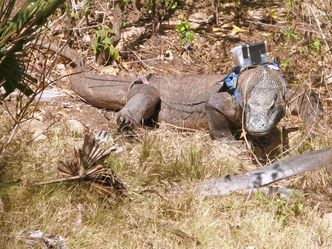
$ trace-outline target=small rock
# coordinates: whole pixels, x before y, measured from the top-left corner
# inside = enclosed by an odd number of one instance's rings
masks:
[[[61,63],[56,65],[56,69],[62,71],[66,69],[66,66],[63,64]]]
[[[173,53],[170,49],[166,51],[165,54],[164,59],[166,60],[173,61],[174,59],[174,54]]]
[[[188,22],[201,23],[209,23],[213,21],[213,15],[211,15],[209,16],[208,14],[200,12],[196,13],[195,13],[189,16],[188,20],[190,21]]]
[[[64,238],[61,236],[56,236],[48,234],[44,234],[42,231],[38,230],[30,232],[26,231],[27,230],[22,230],[16,235],[16,239],[26,244],[29,248],[31,247],[47,249],[51,248],[56,249],[67,249],[66,244]]]
[[[91,43],[91,37],[90,36],[86,34],[85,36],[84,34],[82,41],[85,43],[90,45]]]
[[[73,132],[80,133],[85,133],[83,132],[87,129],[86,128],[83,124],[76,120],[72,120],[74,119],[70,120],[67,120],[66,123],[67,127]]]
[[[47,130],[48,127],[49,126],[40,120],[34,118],[34,119],[29,120],[21,124],[21,128],[23,131],[27,131],[33,134],[32,139],[35,141],[46,139],[46,137],[43,133]]]
[[[44,237],[45,248],[50,249],[66,249],[67,247],[64,238],[61,236],[55,236],[47,234]]]
[[[60,90],[54,89],[47,89],[40,93],[41,94],[36,95],[36,97],[35,99],[39,101],[44,101],[59,97],[65,96],[67,95]]]

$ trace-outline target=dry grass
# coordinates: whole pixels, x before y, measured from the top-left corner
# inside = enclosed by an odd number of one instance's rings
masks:
[[[69,248],[332,248],[331,196],[326,195],[330,181],[325,170],[318,170],[285,180],[281,184],[320,194],[320,200],[302,196],[282,200],[279,196],[265,196],[259,193],[248,196],[237,194],[213,198],[200,198],[184,191],[177,195],[172,195],[170,190],[188,186],[203,180],[226,175],[242,173],[257,167],[252,161],[247,150],[211,141],[207,131],[181,132],[162,127],[157,130],[138,130],[134,138],[118,137],[116,141],[127,149],[124,153],[110,156],[106,162],[129,187],[128,197],[110,202],[98,195],[83,183],[65,183],[34,187],[35,182],[56,178],[59,174],[57,167],[57,160],[73,159],[73,147],[82,143],[84,135],[72,133],[64,124],[64,120],[82,109],[70,102],[74,107],[67,112],[65,106],[49,112],[62,118],[47,130],[45,140],[31,142],[32,135],[23,129],[18,131],[8,144],[8,131],[12,124],[8,115],[0,109],[0,152],[6,148],[0,155],[0,248],[27,248],[15,239],[15,235],[22,230],[33,231],[38,230],[55,235],[63,236]],[[271,45],[272,54],[281,56],[286,77],[292,83],[307,85],[319,82],[316,88],[322,96],[325,112],[325,123],[318,136],[309,140],[302,131],[291,134],[291,152],[288,156],[310,150],[332,145],[331,112],[331,83],[325,83],[324,78],[330,72],[331,52],[324,48],[331,45],[331,37],[323,39],[312,15],[310,22],[298,14],[301,4],[297,1],[286,1],[294,4],[293,8],[270,9],[266,7],[262,8],[263,12],[277,15],[277,22],[270,25],[262,24],[261,31],[258,26],[240,28],[248,29],[248,33],[234,34],[235,38],[248,42],[266,39]],[[207,72],[222,70],[231,64],[229,57],[222,58],[216,57],[235,45],[227,35],[217,39],[207,36],[209,47],[201,46],[199,37],[194,41],[198,44],[190,58],[196,63],[183,64],[183,56],[178,52],[177,35],[176,31],[168,33],[168,43],[177,58],[173,65],[156,61],[152,66],[168,69],[180,68],[178,60],[186,71],[194,66],[195,70]],[[149,58],[160,51],[154,44],[160,38],[156,35],[136,52]],[[220,8],[221,18],[232,17],[226,8]],[[315,38],[321,41],[320,49],[313,50],[312,45]],[[331,22],[326,21],[324,27],[329,33]],[[294,33],[304,41],[294,38]],[[305,30],[313,30],[308,36]],[[283,17],[279,10],[288,14]],[[313,1],[302,1],[304,5]],[[202,44],[208,44],[203,38]],[[297,123],[290,119],[288,123]],[[290,65],[285,64],[290,59]]]
[[[137,141],[131,142],[123,138],[117,140],[127,148],[123,154],[110,156],[105,162],[116,171],[121,179],[128,183],[130,190],[128,197],[119,201],[111,203],[101,198],[83,184],[67,183],[32,188],[30,183],[55,177],[58,173],[56,161],[60,158],[70,158],[72,146],[82,141],[82,137],[71,133],[59,122],[49,131],[47,140],[34,143],[23,148],[16,145],[22,144],[30,138],[20,136],[18,141],[12,142],[9,147],[13,147],[14,158],[6,158],[6,169],[1,188],[1,199],[4,204],[1,217],[1,244],[8,248],[26,248],[23,244],[14,240],[13,236],[23,229],[30,231],[39,229],[47,233],[64,236],[69,248],[230,248],[267,248],[331,248],[332,231],[323,215],[331,211],[331,202],[323,203],[300,197],[284,200],[277,197],[267,197],[261,194],[255,194],[251,197],[235,194],[223,197],[204,199],[185,192],[175,196],[168,192],[173,186],[184,186],[208,178],[241,172],[254,166],[249,159],[239,162],[238,153],[209,140],[208,134],[204,131],[186,134],[164,129],[140,132]],[[311,187],[321,189],[321,180],[327,178],[325,174],[315,173],[316,182],[311,182]],[[302,176],[306,181],[310,181],[311,176]],[[19,183],[9,182],[20,179]],[[300,182],[304,179],[293,179]],[[246,156],[244,151],[240,155]]]

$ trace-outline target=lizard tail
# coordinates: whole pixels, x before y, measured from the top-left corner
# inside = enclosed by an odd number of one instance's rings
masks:
[[[84,67],[84,63],[82,57],[78,52],[73,49],[72,49],[66,45],[61,47],[53,43],[47,42],[37,42],[33,44],[35,45],[45,49],[49,50],[71,61],[71,63],[70,64],[75,66],[79,68],[79,69],[83,69]]]

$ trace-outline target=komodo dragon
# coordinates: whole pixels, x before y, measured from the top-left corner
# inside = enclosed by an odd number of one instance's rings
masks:
[[[73,61],[78,66],[77,73],[70,76],[71,86],[74,91],[88,103],[96,107],[118,111],[117,122],[120,128],[131,127],[140,123],[144,120],[153,119],[158,122],[166,122],[180,127],[197,128],[209,128],[210,134],[213,139],[222,139],[231,136],[233,130],[241,128],[243,123],[247,133],[252,136],[263,136],[269,133],[278,123],[284,115],[287,102],[299,93],[303,92],[302,96],[293,101],[290,107],[293,114],[299,114],[308,123],[312,122],[322,115],[322,105],[316,92],[312,90],[305,91],[301,88],[293,90],[287,88],[287,84],[280,71],[264,66],[259,66],[245,70],[239,75],[236,92],[226,87],[223,80],[226,76],[221,74],[199,75],[186,75],[182,76],[150,74],[144,78],[102,75],[84,71],[78,55],[75,51],[67,47],[61,50],[56,46],[49,43],[46,47]]]
[[[77,73],[70,77],[72,89],[88,103],[94,106],[119,111],[117,121],[121,128],[138,124],[145,120],[152,118],[185,127],[209,127],[211,137],[217,139],[224,138],[231,135],[231,130],[238,128],[244,123],[245,129],[251,136],[263,136],[271,131],[284,115],[286,106],[289,100],[295,99],[289,106],[292,114],[299,114],[304,121],[310,125],[322,115],[322,105],[316,92],[312,90],[305,91],[301,87],[291,91],[279,71],[268,67],[259,66],[246,70],[239,76],[237,90],[234,94],[222,84],[225,75],[216,74],[212,75],[167,76],[149,75],[145,78],[123,77],[92,74],[84,71],[76,51],[66,48],[60,52],[52,44],[47,47],[72,60],[78,67]],[[223,179],[215,179],[195,186],[194,191],[202,195],[216,195],[225,194],[233,191],[249,189],[264,186],[275,181],[313,169],[325,166],[332,175],[332,147],[311,152],[278,162],[245,174],[237,176],[227,176]]]

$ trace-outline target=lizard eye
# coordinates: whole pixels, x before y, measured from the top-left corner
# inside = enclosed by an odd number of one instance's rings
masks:
[[[270,106],[269,109],[272,110],[275,108],[277,100],[277,96],[274,96],[273,101]]]

